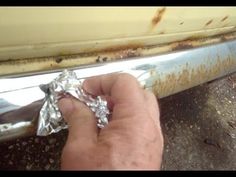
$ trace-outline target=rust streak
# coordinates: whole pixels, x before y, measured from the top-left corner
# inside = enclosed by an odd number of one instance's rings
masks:
[[[224,20],[228,19],[228,16],[225,16],[225,17],[221,19],[221,22],[226,21]]]
[[[205,25],[206,26],[210,25],[213,21],[213,19],[209,20]]]
[[[184,42],[179,42],[173,43],[171,47],[172,49],[172,51],[178,50],[189,49],[194,47],[192,43],[187,41],[182,41]]]
[[[163,16],[165,11],[166,11],[166,8],[165,7],[161,9],[158,9],[155,15],[152,19],[151,23],[152,25],[152,30],[156,25],[157,27],[157,25],[161,20]]]
[[[130,49],[136,49],[144,46],[142,44],[134,43],[136,44],[132,44],[118,45],[109,47],[101,49],[102,50],[97,50],[94,52],[109,52],[118,51]]]
[[[101,60],[104,62],[105,61],[116,59],[130,58],[140,56],[140,51],[139,49],[143,48],[144,45],[140,44],[129,44],[125,45],[121,45],[113,46],[106,48],[105,48],[91,52],[94,54],[92,55],[97,55],[98,53],[102,55],[101,58],[102,56]]]

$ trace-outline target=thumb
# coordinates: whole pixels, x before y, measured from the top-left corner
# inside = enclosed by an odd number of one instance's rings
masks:
[[[68,142],[74,142],[75,140],[78,145],[78,146],[90,143],[94,144],[97,140],[97,134],[98,132],[96,123],[96,119],[92,111],[84,104],[74,98],[68,97],[70,98],[63,98],[59,100],[58,105],[64,119],[68,124],[69,125],[69,129]]]

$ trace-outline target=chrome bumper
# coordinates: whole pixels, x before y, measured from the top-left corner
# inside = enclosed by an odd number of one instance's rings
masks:
[[[226,75],[236,71],[236,40],[231,41],[204,47],[155,56],[149,56],[141,58],[130,59],[114,62],[110,62],[72,68],[81,79],[102,74],[105,74],[117,72],[124,72],[129,73],[136,77],[141,84],[147,89],[151,90],[160,98],[165,97],[170,95]],[[38,114],[43,102],[44,94],[39,87],[40,84],[46,84],[54,79],[61,71],[57,70],[56,71],[4,77],[0,77],[0,141],[3,141],[29,135],[34,135],[36,131],[37,127]]]

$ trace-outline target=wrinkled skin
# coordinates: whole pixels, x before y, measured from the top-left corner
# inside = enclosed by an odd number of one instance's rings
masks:
[[[102,95],[108,102],[109,109],[113,110],[109,123],[104,129],[98,129],[96,125],[96,119],[93,112],[86,106],[73,98],[64,98],[59,101],[59,107],[65,120],[69,126],[69,131],[68,138],[63,150],[61,160],[61,169],[64,170],[105,170],[124,169],[133,170],[137,169],[146,170],[160,170],[163,150],[163,137],[160,125],[159,115],[160,116],[158,104],[155,96],[150,92],[143,90],[135,78],[128,74],[110,74],[108,75],[98,76],[87,79],[83,85],[85,91],[95,96]]]

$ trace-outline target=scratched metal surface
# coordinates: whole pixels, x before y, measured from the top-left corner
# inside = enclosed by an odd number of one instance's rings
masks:
[[[201,85],[160,100],[161,112],[161,120],[165,141],[165,147],[162,168],[164,170],[236,170],[236,109],[236,73],[231,75],[206,84]],[[30,137],[3,143],[0,146],[1,161],[0,162],[0,169],[35,170],[55,170],[60,169],[60,157],[61,151],[66,140],[67,132],[66,130],[56,134],[45,137]]]

